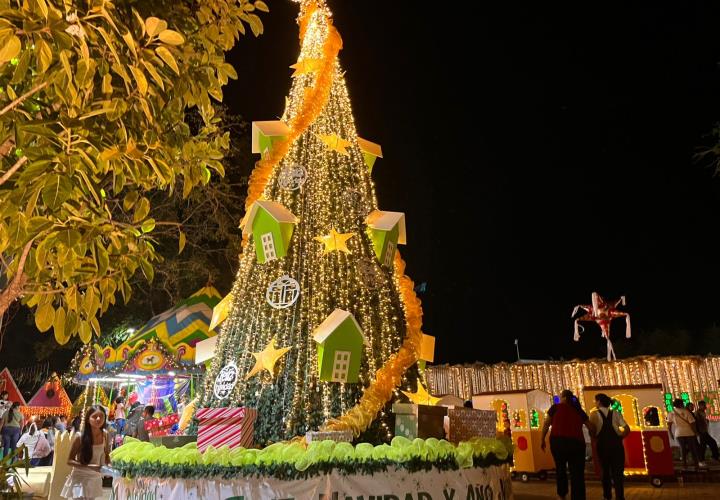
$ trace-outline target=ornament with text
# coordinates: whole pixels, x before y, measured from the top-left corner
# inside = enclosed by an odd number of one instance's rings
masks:
[[[219,399],[226,399],[232,392],[238,380],[238,368],[234,362],[231,362],[222,368],[215,380],[213,391],[215,396]]]

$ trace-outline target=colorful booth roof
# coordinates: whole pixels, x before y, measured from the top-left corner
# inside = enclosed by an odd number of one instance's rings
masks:
[[[9,401],[14,402],[19,402],[23,406],[27,405],[26,404],[25,400],[17,386],[8,368],[4,368],[0,373],[0,392],[7,391],[9,395]]]
[[[201,369],[194,364],[195,346],[198,342],[214,336],[215,332],[209,329],[214,307],[223,298],[213,286],[206,286],[171,309],[154,317],[122,344],[116,348],[110,346],[90,345],[84,346],[76,356],[73,364],[74,380],[81,383],[93,378],[112,376],[135,375],[162,375],[171,372],[179,373],[196,371]]]
[[[36,393],[30,400],[27,405],[20,408],[21,412],[27,417],[35,415],[40,416],[44,415],[49,416],[64,415],[69,418],[72,405],[68,396],[62,385],[61,379],[54,372],[48,380]]]

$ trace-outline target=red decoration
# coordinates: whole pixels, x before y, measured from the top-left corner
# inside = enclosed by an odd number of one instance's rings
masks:
[[[526,437],[524,436],[520,436],[517,440],[517,445],[519,450],[524,451],[528,448],[528,441]]]
[[[179,422],[179,416],[175,413],[157,419],[153,419],[145,422],[144,425],[145,428],[151,437],[167,436],[172,427]]]
[[[594,322],[600,327],[602,336],[606,339],[607,345],[607,357],[608,361],[616,359],[610,338],[610,324],[613,319],[622,317],[626,317],[626,337],[630,338],[631,334],[630,321],[630,317],[628,313],[617,309],[620,305],[626,305],[625,297],[623,296],[612,304],[605,301],[598,293],[592,292],[592,305],[576,305],[571,316],[574,317],[580,309],[584,310],[585,314],[575,319],[574,324],[574,340],[579,342],[580,334],[583,330],[579,322]]]
[[[227,445],[230,449],[241,447],[249,448],[253,443],[254,423],[257,416],[257,410],[250,408],[204,408],[197,411],[196,416],[199,420],[197,444],[200,452],[204,451],[210,446],[217,448]]]
[[[19,402],[23,407],[26,403],[22,395],[10,373],[10,371],[5,367],[0,373],[0,391],[7,391],[9,395],[8,400],[12,402]]]

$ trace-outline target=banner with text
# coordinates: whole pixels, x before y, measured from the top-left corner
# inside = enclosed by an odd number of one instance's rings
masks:
[[[450,471],[431,470],[414,473],[398,470],[368,475],[343,475],[336,472],[301,480],[285,481],[269,478],[239,478],[235,480],[197,480],[142,478],[116,478],[113,485],[112,500],[351,500],[509,500],[513,498],[509,469],[507,465],[482,468],[473,468]]]

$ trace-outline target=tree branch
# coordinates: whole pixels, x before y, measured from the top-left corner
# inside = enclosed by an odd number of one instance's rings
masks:
[[[11,303],[15,301],[21,294],[23,288],[28,277],[24,272],[24,267],[29,253],[34,242],[34,238],[26,243],[20,256],[16,273],[9,285],[0,294],[0,316],[4,315]]]
[[[50,83],[46,81],[36,86],[27,92],[23,94],[7,105],[0,111],[0,116],[10,111],[29,97],[46,87]]]
[[[23,156],[17,160],[13,166],[0,178],[0,186],[4,184],[18,169],[28,161],[28,156]]]
[[[23,294],[29,294],[48,295],[61,293],[72,287],[64,287],[64,288],[49,290],[35,290],[23,289]],[[90,285],[100,281],[105,278],[108,278],[120,274],[120,271],[115,271],[109,274],[87,281],[72,286],[75,287],[82,287]],[[41,284],[33,283],[28,286],[42,286]]]

